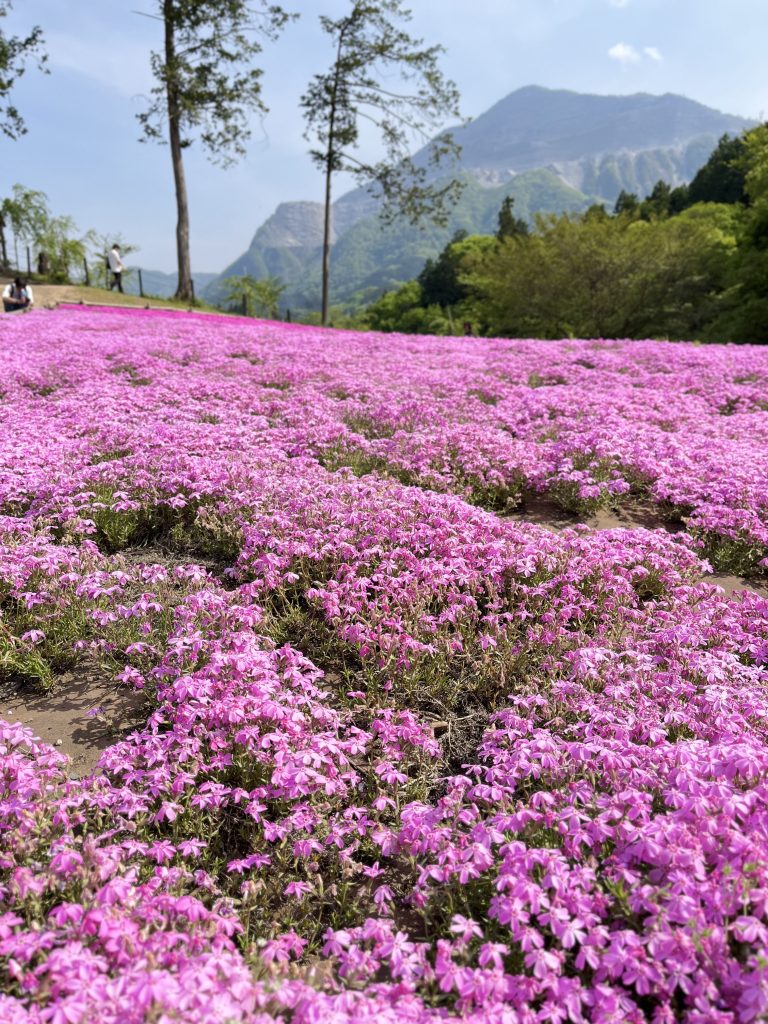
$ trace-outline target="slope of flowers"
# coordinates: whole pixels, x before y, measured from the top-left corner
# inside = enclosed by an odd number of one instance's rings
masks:
[[[0,386],[0,677],[55,692],[58,672],[97,660],[147,698],[147,725],[106,750],[94,775],[76,779],[65,758],[16,723],[0,723],[0,1018],[30,1024],[97,1021],[296,1022],[335,1021],[616,1022],[749,1024],[768,1011],[768,600],[749,590],[730,598],[703,580],[709,558],[740,572],[764,573],[768,545],[768,351],[626,342],[489,342],[383,337],[183,315],[62,310],[3,320]],[[683,520],[687,530],[549,531],[496,514],[542,495],[574,513],[631,502]]]

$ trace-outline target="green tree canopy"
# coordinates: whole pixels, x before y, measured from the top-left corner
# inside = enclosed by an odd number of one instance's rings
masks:
[[[743,217],[738,249],[730,269],[731,303],[713,325],[711,334],[714,338],[725,337],[735,341],[754,343],[768,343],[768,123],[749,131],[742,136],[740,154],[734,158],[734,165],[741,178],[748,205]]]
[[[42,234],[50,217],[46,194],[41,191],[30,189],[18,183],[13,186],[12,195],[4,198],[0,203],[0,263],[6,267],[10,267],[10,263],[7,234],[10,230],[14,244],[15,266],[19,269],[18,244],[34,244],[36,238]]]
[[[735,213],[729,206],[693,209],[680,217],[648,221],[600,216],[593,210],[582,216],[538,217],[535,232],[528,238],[513,238],[465,263],[463,285],[479,298],[488,316],[488,330],[496,335],[532,337],[695,337],[716,314],[718,301],[723,293],[728,262],[736,247]]]
[[[495,240],[492,236],[476,235],[468,236],[466,231],[458,230],[435,260],[428,260],[417,280],[421,287],[423,306],[437,305],[444,309],[458,305],[469,297],[470,291],[463,278],[463,268],[473,256],[490,254],[495,247]],[[528,230],[526,225],[526,232],[514,234],[508,237],[524,237]]]
[[[744,164],[744,159],[746,148],[746,134],[734,137],[724,135],[707,161],[694,177],[688,187],[688,205],[702,202],[747,204],[748,199],[745,184],[746,170]]]
[[[2,29],[2,21],[8,14],[12,6],[11,0],[0,0],[0,132],[13,139],[25,134],[27,130],[25,123],[19,111],[11,100],[11,90],[25,72],[28,62],[35,61],[39,69],[45,70],[48,55],[43,52],[44,41],[41,26],[34,26],[24,36],[11,36]]]
[[[243,312],[245,316],[275,319],[279,318],[279,301],[286,287],[277,277],[272,276],[258,280],[250,275],[233,275],[223,280],[225,302],[229,303],[230,307]]]

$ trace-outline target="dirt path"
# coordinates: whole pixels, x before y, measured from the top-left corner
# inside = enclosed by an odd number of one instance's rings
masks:
[[[103,288],[72,284],[46,284],[31,282],[33,291],[35,308],[40,309],[45,308],[50,309],[61,303],[81,303],[101,305],[111,305],[138,308],[185,308],[177,303],[156,298],[149,298],[120,293]],[[0,290],[10,283],[10,278],[0,277]]]

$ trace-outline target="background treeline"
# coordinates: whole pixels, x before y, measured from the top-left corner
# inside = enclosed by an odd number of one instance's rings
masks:
[[[93,230],[81,231],[70,216],[54,214],[49,208],[46,193],[16,183],[8,196],[0,196],[0,274],[21,273],[55,283],[66,283],[74,280],[97,284],[106,283],[105,255],[115,241],[120,244],[124,256],[134,251],[136,247],[125,242],[120,234],[100,234]]]
[[[456,236],[435,260],[427,262],[417,279],[381,297],[365,310],[357,325],[388,331],[553,338],[568,336],[690,339],[768,343],[768,123],[736,137],[724,136],[708,161],[688,185],[673,188],[660,181],[646,199],[622,192],[612,213],[597,205],[584,213],[538,216],[531,227],[516,216],[509,200],[501,208],[496,236]]]

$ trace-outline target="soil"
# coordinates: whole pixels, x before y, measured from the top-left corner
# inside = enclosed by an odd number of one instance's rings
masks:
[[[532,523],[557,532],[580,525],[587,526],[595,530],[626,529],[662,529],[669,533],[683,532],[686,526],[680,521],[666,518],[652,504],[638,501],[624,503],[620,509],[600,509],[593,514],[585,516],[567,512],[550,499],[537,496],[530,498],[526,498],[520,506],[509,513],[509,518]]]
[[[96,665],[85,665],[57,676],[50,691],[44,693],[27,683],[9,684],[0,695],[0,717],[11,723],[20,722],[31,729],[35,735],[72,758],[71,775],[81,777],[93,772],[103,751],[127,733],[141,726],[147,717],[147,703],[144,694],[118,682],[108,673]],[[88,715],[95,709],[100,709],[97,714]]]
[[[45,284],[30,280],[33,289],[35,309],[53,309],[60,303],[102,306],[128,307],[148,309],[166,309],[185,310],[190,308],[187,304],[155,297],[142,297],[110,290],[100,287],[88,287],[77,284]],[[219,316],[230,316],[234,315],[218,310],[214,310],[202,303],[194,307],[195,312]],[[0,275],[0,291],[12,280]],[[0,308],[0,317],[3,315]]]
[[[526,501],[518,508],[509,513],[508,518],[523,522],[529,522],[555,532],[582,525],[594,530],[631,529],[661,529],[672,534],[683,532],[686,526],[680,521],[665,518],[652,506],[640,503],[628,504],[617,510],[600,509],[593,515],[582,517],[568,513],[548,499],[538,497]],[[703,575],[704,580],[722,588],[729,597],[736,591],[747,590],[768,598],[768,583],[719,572]]]

